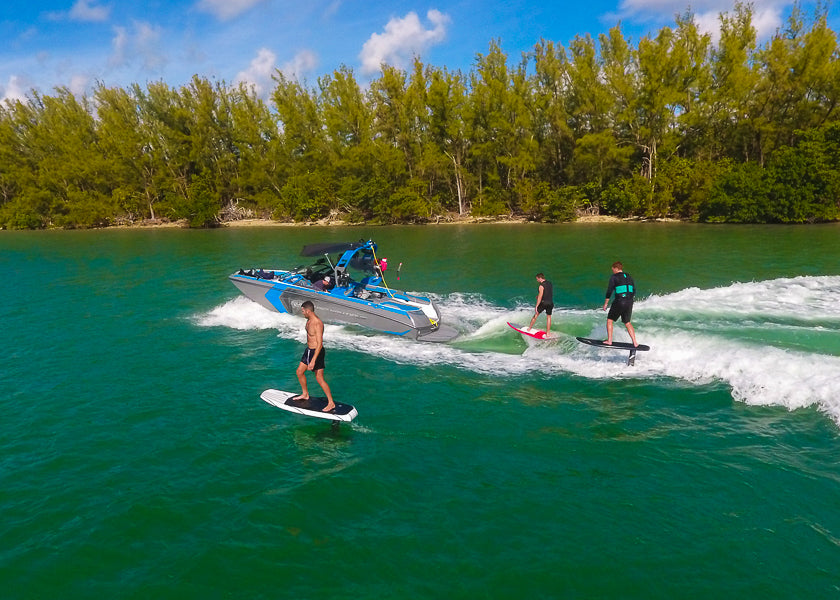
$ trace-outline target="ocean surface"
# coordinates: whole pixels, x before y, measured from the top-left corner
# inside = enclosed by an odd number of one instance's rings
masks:
[[[731,227],[624,223],[410,227],[0,232],[2,359],[0,378],[0,597],[13,599],[354,598],[838,598],[840,590],[840,225]],[[432,294],[461,336],[447,345],[418,343],[344,326],[326,325],[327,378],[337,399],[357,406],[357,420],[340,426],[283,412],[258,398],[266,387],[297,391],[295,373],[305,337],[302,318],[269,312],[240,295],[226,277],[240,268],[299,266],[304,243],[377,240],[391,287]],[[615,259],[636,279],[638,296],[632,319],[640,342],[652,346],[628,367],[625,352],[584,346],[573,338],[605,336],[604,291]],[[555,284],[554,341],[525,340],[505,324],[530,321],[540,270]],[[619,323],[615,339],[629,339]]]

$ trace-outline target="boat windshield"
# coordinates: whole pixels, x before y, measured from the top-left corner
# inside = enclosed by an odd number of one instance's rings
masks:
[[[332,267],[328,262],[326,258],[322,257],[312,264],[306,267],[305,271],[301,269],[295,272],[305,272],[306,279],[313,283],[321,280],[326,276],[333,277],[334,272]]]
[[[376,246],[372,241],[341,244],[316,244],[305,246],[302,255],[307,256],[315,255],[316,251],[322,251],[324,255],[306,269],[306,277],[311,281],[321,280],[326,275],[334,276],[338,286],[343,287],[354,284],[365,283],[379,283],[380,272],[375,268],[376,262],[374,254]],[[329,253],[334,256],[328,259]]]
[[[375,262],[373,251],[367,248],[357,250],[347,265],[347,271],[352,281],[360,282],[367,277],[373,277],[377,274],[374,268]]]

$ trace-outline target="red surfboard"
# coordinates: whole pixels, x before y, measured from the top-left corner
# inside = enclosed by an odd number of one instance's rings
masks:
[[[520,327],[508,322],[507,324],[512,328],[518,332],[531,337],[538,339],[543,340],[547,338],[547,334],[545,331],[532,328],[528,327]]]

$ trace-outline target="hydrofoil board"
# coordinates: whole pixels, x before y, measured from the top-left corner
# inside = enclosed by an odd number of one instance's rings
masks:
[[[542,340],[546,339],[548,336],[545,331],[532,328],[528,327],[520,327],[508,322],[507,324],[512,328],[518,332],[531,337]]]
[[[635,346],[631,343],[614,341],[609,345],[605,344],[603,340],[591,339],[592,338],[577,337],[576,339],[582,343],[598,347],[609,348],[613,348],[627,350],[647,351],[651,348],[646,345],[641,345]]]
[[[650,350],[650,347],[646,345],[641,345],[635,346],[631,343],[614,341],[610,344],[605,344],[603,340],[592,339],[590,338],[576,337],[577,340],[583,343],[597,347],[604,348],[611,348],[615,349],[630,350],[627,362],[628,366],[634,366],[636,354],[637,351],[646,351]]]
[[[357,409],[351,405],[336,402],[333,410],[329,412],[322,412],[328,402],[325,397],[311,397],[306,400],[296,401],[291,399],[297,394],[288,392],[271,389],[263,391],[260,397],[266,402],[287,411],[307,416],[337,421],[351,422],[357,415]]]

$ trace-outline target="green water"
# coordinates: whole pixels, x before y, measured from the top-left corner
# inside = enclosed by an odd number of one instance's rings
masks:
[[[837,226],[724,228],[681,224],[562,225],[558,226],[249,229],[209,231],[0,232],[0,254],[6,279],[0,303],[4,356],[0,377],[0,587],[3,598],[836,598],[840,592],[840,378],[840,247]],[[463,334],[448,345],[423,344],[327,325],[327,377],[337,398],[357,406],[359,418],[334,430],[329,424],[282,412],[258,399],[265,388],[296,390],[295,370],[304,338],[302,319],[270,313],[241,297],[226,276],[240,267],[294,267],[304,243],[373,237],[390,264],[390,285],[437,296],[446,320]],[[604,334],[603,294],[614,259],[635,277],[640,296],[633,314],[639,341],[653,347],[628,368],[623,353],[581,346],[573,337]],[[529,320],[539,270],[555,283],[554,342],[528,343],[505,324]]]

